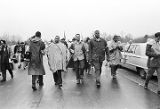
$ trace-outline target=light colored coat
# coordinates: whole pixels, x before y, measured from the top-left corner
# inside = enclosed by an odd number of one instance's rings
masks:
[[[51,71],[54,73],[58,70],[61,70],[66,71],[66,63],[68,59],[68,51],[66,47],[63,43],[60,42],[56,44],[54,43],[50,44],[50,46],[49,46],[47,51],[48,61],[49,66]]]
[[[116,65],[120,64],[120,63],[122,56],[121,51],[117,49],[115,50],[111,53],[109,53],[109,61],[111,62],[108,62],[112,65]],[[109,51],[116,48],[117,46],[121,46],[121,42],[120,41],[116,42],[112,40],[108,42],[108,47]]]

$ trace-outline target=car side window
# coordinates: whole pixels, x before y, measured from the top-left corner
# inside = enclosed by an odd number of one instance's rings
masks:
[[[130,53],[135,53],[136,47],[138,46],[134,45],[131,45],[127,52]]]
[[[137,45],[135,51],[136,56],[137,55],[141,55],[141,52],[140,47],[141,46]]]

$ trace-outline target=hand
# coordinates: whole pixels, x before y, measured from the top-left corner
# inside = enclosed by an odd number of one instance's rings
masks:
[[[71,51],[69,52],[74,53],[74,50],[72,49],[69,50]]]

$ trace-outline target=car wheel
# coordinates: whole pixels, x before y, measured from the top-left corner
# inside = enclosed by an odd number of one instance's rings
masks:
[[[138,71],[142,79],[145,79],[146,77],[146,73],[144,69],[139,69]]]

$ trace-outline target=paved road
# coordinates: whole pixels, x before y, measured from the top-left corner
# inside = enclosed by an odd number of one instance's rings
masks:
[[[53,82],[52,74],[49,70],[46,58],[45,61],[45,67],[47,75],[44,78],[44,87],[37,90],[37,91],[33,92],[31,88],[31,77],[27,75],[27,70],[14,70],[15,77],[12,81],[8,75],[6,83],[0,83],[0,109],[160,109],[160,96],[148,90],[144,90],[142,86],[136,83],[144,84],[142,79],[142,81],[137,77],[129,71],[122,69],[118,70],[117,80],[112,80],[110,73],[109,68],[103,66],[103,71],[101,80],[102,84],[101,88],[97,89],[95,85],[94,75],[91,76],[85,75],[85,80],[83,85],[77,85],[75,81],[75,74],[70,68],[67,73],[64,73],[63,78],[63,85],[62,89],[60,89],[54,85],[54,80]]]

